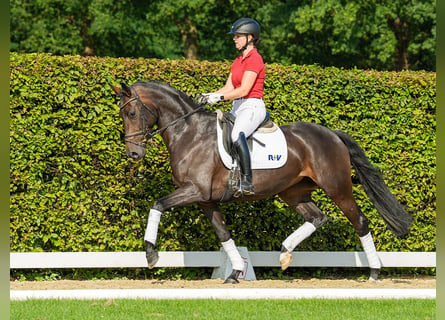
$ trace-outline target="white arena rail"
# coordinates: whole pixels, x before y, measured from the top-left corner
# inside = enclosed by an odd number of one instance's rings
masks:
[[[19,252],[10,252],[10,269],[43,269],[72,268],[142,268],[147,267],[145,252]],[[159,252],[160,259],[155,267],[205,267],[214,268],[212,278],[224,278],[231,272],[231,265],[224,251],[193,251]],[[329,251],[303,252],[296,251],[292,253],[293,257],[291,267],[368,267],[368,263],[364,252],[333,252]],[[383,267],[436,267],[436,252],[377,252]],[[279,260],[280,251],[249,251],[244,247],[237,247],[245,261],[245,270],[243,274],[245,280],[256,280],[253,267],[280,267]]]
[[[10,252],[10,269],[67,268],[130,268],[147,267],[145,252],[19,252]],[[302,252],[293,252],[293,261],[290,267],[368,267],[368,263],[364,252],[334,252],[330,251]],[[224,252],[218,251],[180,251],[176,252],[159,252],[160,259],[155,267],[220,267],[225,258]],[[436,252],[377,252],[383,267],[436,267]],[[280,267],[279,260],[280,251],[248,251],[253,267]]]

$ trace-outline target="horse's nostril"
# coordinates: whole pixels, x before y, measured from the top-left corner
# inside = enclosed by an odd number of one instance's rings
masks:
[[[131,158],[132,159],[137,161],[142,159],[145,155],[145,149],[141,148],[127,148],[126,153],[127,157]]]
[[[138,153],[134,151],[127,151],[127,155],[128,157],[133,159],[135,160],[139,159],[140,156],[139,153]]]
[[[139,159],[140,156],[139,155],[137,152],[131,152],[130,157],[134,159]]]

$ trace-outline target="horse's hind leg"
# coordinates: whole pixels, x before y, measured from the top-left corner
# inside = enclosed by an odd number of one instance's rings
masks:
[[[225,251],[231,262],[232,266],[232,272],[229,276],[224,283],[234,284],[239,282],[237,279],[240,274],[244,268],[244,261],[235,245],[235,243],[231,237],[223,218],[222,214],[219,208],[216,204],[212,203],[200,203],[199,205],[209,219],[212,224],[221,243]]]
[[[349,153],[343,143],[339,143],[338,148],[330,148],[324,156],[319,158],[314,175],[313,180],[336,204],[342,211],[351,223],[359,236],[365,252],[371,272],[371,276],[370,280],[377,280],[381,264],[377,254],[373,240],[369,230],[368,220],[361,211],[356,202],[353,195],[351,173],[351,165]],[[336,159],[335,161],[330,159]]]
[[[333,198],[333,199],[347,217],[353,226],[360,238],[360,240],[366,255],[370,269],[371,269],[370,276],[369,280],[373,281],[377,281],[378,279],[379,272],[381,268],[381,263],[378,256],[372,236],[369,229],[368,220],[361,211],[354,200],[351,192],[350,196],[346,198]]]
[[[359,237],[365,252],[371,272],[369,280],[374,281],[378,281],[378,277],[381,266],[381,263],[378,256],[372,236],[369,229],[368,220],[361,211],[353,197],[352,190],[352,184],[348,181],[348,188],[334,194],[331,194],[325,190],[331,198],[338,206],[352,224]],[[349,190],[347,193],[345,190]]]

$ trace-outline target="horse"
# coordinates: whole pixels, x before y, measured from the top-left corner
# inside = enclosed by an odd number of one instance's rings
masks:
[[[353,183],[352,168],[354,168],[359,182],[389,228],[397,236],[408,234],[413,220],[389,190],[378,170],[372,165],[359,145],[351,136],[340,130],[333,130],[318,124],[307,122],[296,122],[280,126],[287,143],[288,155],[286,163],[281,168],[253,170],[253,182],[256,194],[241,197],[227,196],[227,182],[231,171],[223,165],[218,152],[216,125],[216,114],[197,103],[195,99],[164,82],[152,80],[135,82],[131,86],[121,82],[121,87],[110,85],[119,98],[119,113],[123,123],[127,156],[137,161],[145,157],[147,142],[155,135],[160,134],[168,150],[173,181],[177,188],[171,193],[156,200],[150,209],[144,238],[148,268],[153,268],[160,257],[155,248],[159,225],[162,213],[173,207],[197,204],[209,219],[232,265],[232,272],[223,283],[236,284],[245,264],[237,249],[218,206],[221,202],[261,200],[276,195],[303,217],[304,223],[283,241],[279,258],[282,269],[286,269],[292,262],[292,252],[296,246],[327,222],[327,216],[316,205],[310,196],[312,192],[320,188],[340,209],[350,222],[358,235],[365,252],[370,270],[369,281],[378,281],[381,266],[367,220],[355,201],[352,190]]]

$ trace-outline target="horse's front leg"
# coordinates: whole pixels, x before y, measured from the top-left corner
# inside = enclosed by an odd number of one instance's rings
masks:
[[[156,201],[150,210],[145,234],[144,239],[146,247],[146,257],[149,268],[153,268],[159,259],[159,255],[155,248],[159,225],[162,213],[170,208],[177,206],[182,206],[202,201],[202,196],[201,194],[194,185],[190,184],[177,189],[168,195]]]
[[[221,243],[231,262],[232,266],[232,272],[229,276],[224,283],[233,284],[239,283],[238,277],[244,268],[244,262],[237,248],[236,248],[234,240],[232,239],[229,231],[228,230],[219,207],[214,203],[200,203],[199,205],[211,222]]]
[[[298,245],[305,239],[309,237],[316,229],[320,227],[327,222],[327,216],[312,202],[304,202],[296,205],[294,209],[302,215],[306,222],[284,240],[282,244],[280,258],[280,262],[282,270],[286,270],[290,265],[292,261],[292,255],[291,253],[295,248]],[[284,196],[283,198],[287,202],[288,200]]]

